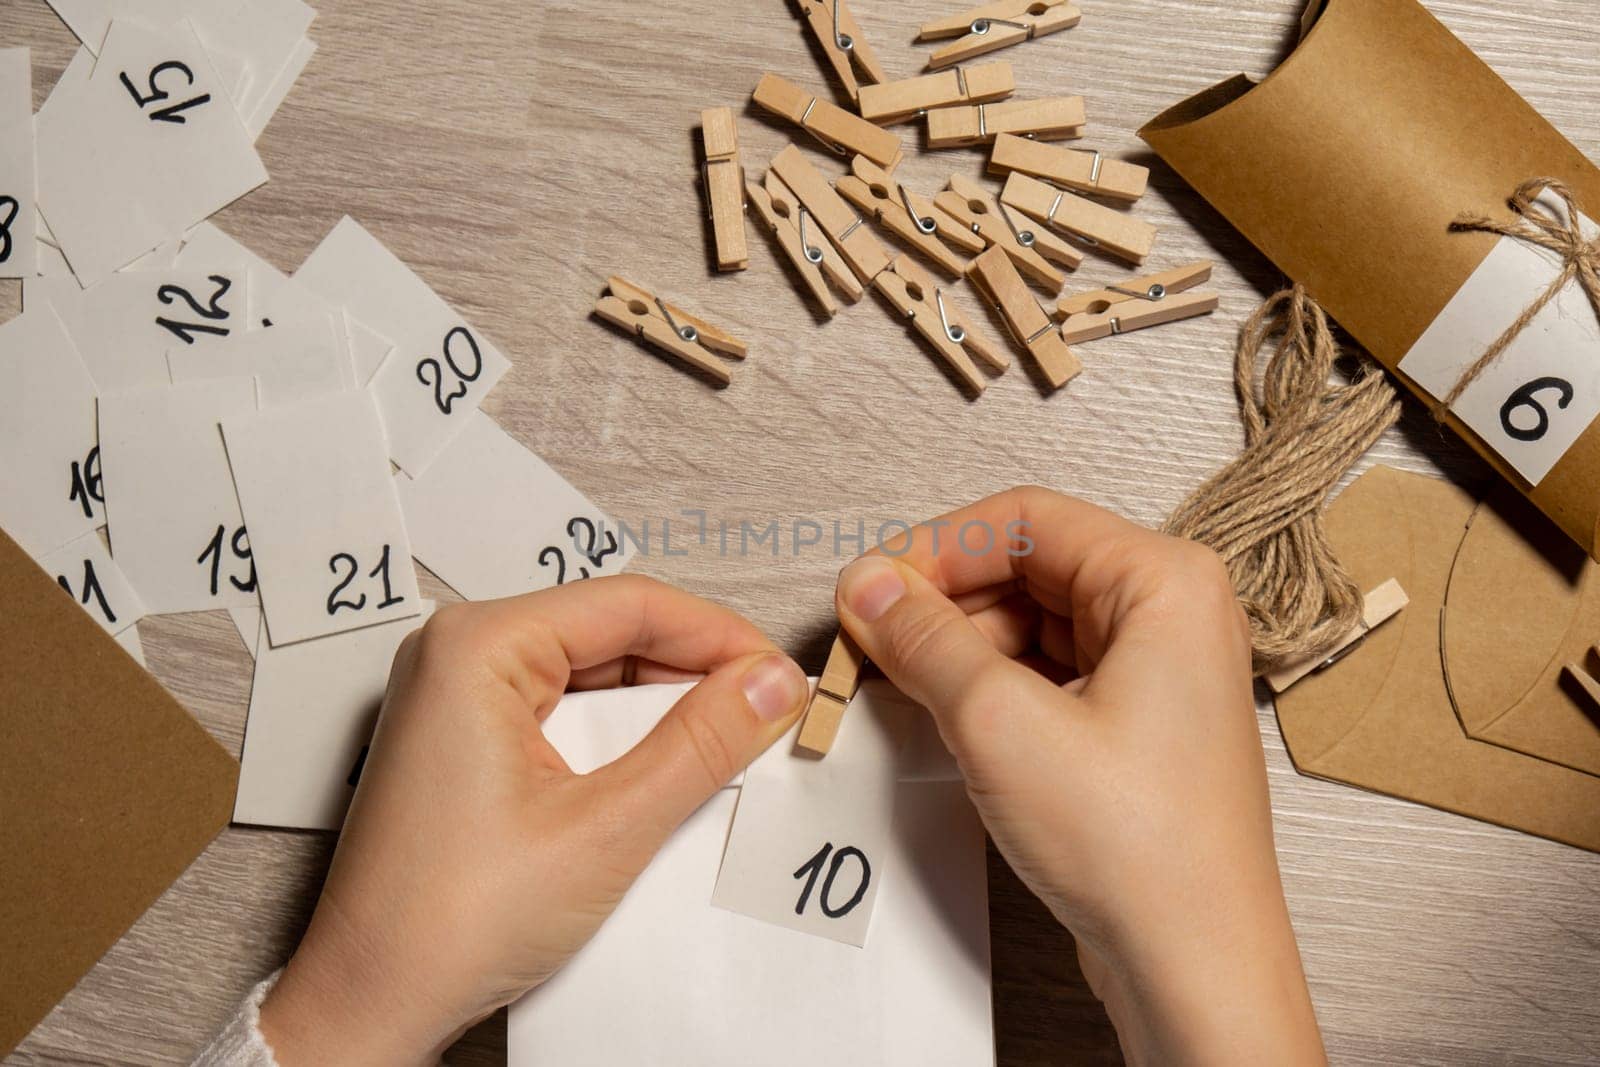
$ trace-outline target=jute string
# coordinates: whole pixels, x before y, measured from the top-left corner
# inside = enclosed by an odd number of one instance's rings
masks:
[[[1516,217],[1508,223],[1477,215],[1462,215],[1450,226],[1454,232],[1483,232],[1519,239],[1559,254],[1564,268],[1551,284],[1463,374],[1449,394],[1435,406],[1435,415],[1442,418],[1486,369],[1495,363],[1561,291],[1576,280],[1600,317],[1600,240],[1587,241],[1582,232],[1578,206],[1568,186],[1554,178],[1545,177],[1527,180],[1515,192],[1508,203]],[[1551,208],[1537,199],[1547,191],[1564,203],[1565,218],[1558,217]]]
[[[1223,558],[1251,626],[1256,673],[1261,674],[1284,662],[1324,654],[1359,624],[1365,597],[1336,558],[1327,538],[1322,517],[1325,500],[1335,484],[1398,418],[1401,401],[1381,373],[1366,373],[1348,386],[1328,381],[1340,352],[1326,316],[1300,285],[1270,297],[1243,326],[1236,353],[1235,381],[1246,437],[1245,451],[1182,504],[1167,523],[1166,532],[1211,546]],[[1258,394],[1258,366],[1268,345],[1276,346],[1263,372]]]
[[[1365,598],[1334,555],[1325,535],[1321,509],[1331,488],[1399,417],[1399,397],[1381,374],[1367,373],[1348,386],[1332,385],[1328,378],[1340,353],[1323,310],[1297,285],[1270,298],[1244,325],[1236,354],[1235,379],[1246,435],[1246,450],[1193,494],[1168,521],[1166,532],[1209,545],[1223,557],[1251,626],[1256,670],[1261,674],[1280,664],[1324,655],[1359,624]],[[1467,214],[1452,222],[1452,232],[1484,232],[1525,241],[1561,256],[1561,273],[1466,370],[1434,410],[1440,419],[1567,286],[1577,281],[1600,317],[1600,238],[1589,242],[1582,233],[1579,210],[1570,189],[1549,177],[1525,181],[1508,201],[1515,217],[1508,222]],[[1274,341],[1276,345],[1257,392],[1257,369],[1263,350]],[[1564,218],[1538,199],[1547,191],[1564,204]]]

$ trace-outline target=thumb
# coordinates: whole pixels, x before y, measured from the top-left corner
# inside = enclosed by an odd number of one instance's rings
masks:
[[[975,734],[986,732],[985,724],[972,722],[981,706],[1008,708],[1018,715],[1023,708],[1060,699],[1060,694],[1044,677],[1003,655],[979,632],[963,611],[924,577],[909,566],[881,556],[863,556],[841,571],[835,603],[844,628],[896,687],[932,713],[946,741],[959,759]]]
[[[740,657],[714,670],[681,698],[640,742],[597,774],[610,778],[627,798],[639,825],[657,829],[660,841],[789,729],[810,692],[802,670],[784,654],[768,651]]]

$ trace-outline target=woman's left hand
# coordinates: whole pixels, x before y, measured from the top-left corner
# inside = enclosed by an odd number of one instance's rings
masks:
[[[442,608],[400,647],[370,755],[311,926],[261,1010],[261,1029],[282,1065],[432,1062],[468,1026],[547,979],[590,938],[676,826],[789,728],[808,696],[805,678],[754,626],[735,613],[648,579],[621,575],[500,601]],[[703,678],[630,753],[588,775],[575,775],[545,737],[540,726],[567,690]]]

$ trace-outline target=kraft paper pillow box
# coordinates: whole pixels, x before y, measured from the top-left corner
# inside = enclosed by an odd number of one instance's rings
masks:
[[[1502,239],[1486,233],[1451,233],[1451,222],[1466,213],[1510,220],[1507,198],[1529,178],[1552,177],[1565,183],[1589,215],[1600,211],[1600,171],[1415,0],[1329,0],[1306,11],[1304,40],[1275,72],[1258,84],[1241,74],[1169,109],[1140,131],[1150,146],[1285,273],[1306,288],[1350,334],[1426,403],[1435,399],[1397,367]],[[1600,421],[1591,424],[1534,485],[1488,441],[1451,414],[1450,425],[1592,556],[1600,559]],[[1469,363],[1527,306],[1520,303],[1462,362]],[[1566,358],[1593,366],[1596,352],[1580,347]],[[1577,426],[1583,404],[1574,404],[1563,425]],[[1555,396],[1539,398],[1559,420]],[[1577,304],[1588,304],[1574,284]]]
[[[0,857],[0,1058],[10,1052],[227,825],[239,768],[232,757],[10,539],[0,532]]]

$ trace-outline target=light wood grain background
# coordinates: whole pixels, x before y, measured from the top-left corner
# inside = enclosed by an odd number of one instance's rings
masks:
[[[1024,94],[1083,93],[1090,103],[1090,146],[1155,165],[1152,191],[1136,211],[1163,228],[1153,267],[1215,256],[1223,306],[1218,316],[1081,348],[1088,370],[1066,392],[1044,399],[1019,366],[971,403],[873,296],[821,328],[785,277],[764,234],[752,227],[752,270],[729,278],[709,273],[693,150],[699,109],[743,104],[764,69],[821,88],[821,67],[784,0],[592,4],[566,0],[319,0],[315,60],[259,144],[273,180],[218,220],[277,266],[292,270],[343,213],[357,217],[498,344],[516,365],[486,407],[603,506],[634,523],[698,507],[727,522],[922,519],[1015,483],[1043,482],[1153,524],[1241,444],[1230,384],[1230,346],[1240,320],[1281,278],[1170,172],[1150,159],[1132,131],[1167,104],[1234,72],[1267,73],[1290,45],[1300,0],[1087,0],[1081,28],[1009,51]],[[1592,1064],[1600,1061],[1600,857],[1294,774],[1268,705],[1260,713],[1288,894],[1332,1057],[1341,1064]],[[221,837],[14,1054],[16,1064],[186,1062],[250,985],[285,959],[307,919],[334,842],[324,835],[232,829]],[[997,861],[992,863],[997,1041],[1002,1065],[1120,1063],[1114,1036],[1076,971],[1069,942]],[[1427,5],[1592,157],[1600,148],[1600,31],[1592,0],[1430,0]],[[639,560],[636,568],[740,608],[816,671],[826,647],[836,562],[829,553],[722,559],[712,550]],[[615,271],[651,285],[750,340],[754,353],[729,390],[717,394],[587,317],[605,276]],[[240,747],[251,664],[221,615],[155,618],[141,625],[153,671],[227,746]],[[41,0],[0,0],[0,44],[34,47],[36,104],[69,58],[75,42]],[[918,74],[926,51],[910,45],[917,25],[957,3],[853,0],[859,20],[893,76]],[[1482,482],[1486,472],[1414,408],[1370,460]],[[952,170],[978,175],[980,152],[915,154],[903,171],[913,187],[932,193]],[[745,111],[740,125],[746,164],[757,174],[791,133]],[[450,1063],[502,1062],[504,1018],[480,1026],[451,1053]],[[1124,271],[1092,258],[1071,285],[1100,285]],[[17,311],[17,288],[6,282],[0,317]]]

